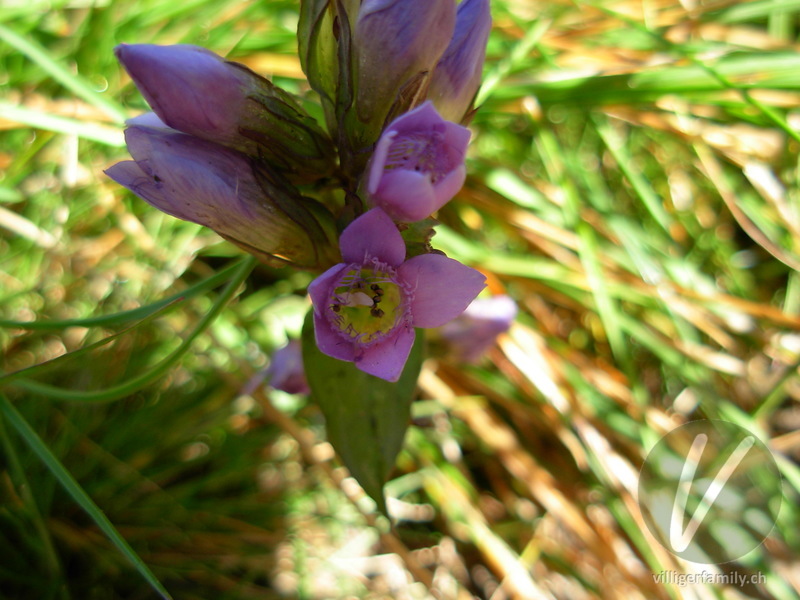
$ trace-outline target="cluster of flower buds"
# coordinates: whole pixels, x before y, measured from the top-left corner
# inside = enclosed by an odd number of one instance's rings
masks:
[[[465,156],[470,133],[467,128],[480,80],[490,25],[489,0],[356,0],[302,0],[298,32],[300,62],[323,107],[325,128],[309,116],[298,99],[241,65],[194,46],[121,45],[116,55],[154,111],[130,121],[125,137],[133,160],[114,164],[106,174],[157,208],[179,218],[205,225],[265,262],[325,272],[310,285],[317,344],[328,355],[355,363],[361,370],[390,381],[398,380],[413,343],[415,327],[437,327],[460,315],[485,285],[483,275],[427,247],[430,228],[421,228],[423,244],[399,231],[432,215],[458,192],[465,181]]]

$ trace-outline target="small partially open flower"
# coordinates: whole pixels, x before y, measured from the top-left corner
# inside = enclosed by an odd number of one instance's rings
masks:
[[[429,101],[417,108],[399,117],[388,126],[378,141],[367,172],[367,190],[373,202],[397,221],[414,222],[425,218],[445,204],[462,188],[466,175],[464,160],[471,132],[466,128],[443,119]]]
[[[354,362],[357,368],[367,373],[389,381],[398,381],[415,339],[414,327],[438,327],[459,315],[484,287],[485,277],[477,271],[440,254],[423,254],[405,261],[406,251],[403,240],[394,223],[381,209],[376,208],[359,217],[344,230],[340,238],[340,246],[344,262],[331,268],[311,283],[308,288],[314,307],[314,323],[316,342],[322,352],[337,359]]]
[[[508,331],[518,312],[516,303],[507,295],[500,295],[489,298],[478,298],[472,302],[462,314],[442,327],[441,334],[461,360],[472,363],[477,362],[486,351],[495,343],[497,336]]]
[[[463,0],[458,7],[455,30],[452,40],[439,61],[431,78],[428,95],[442,116],[449,120],[460,122],[469,108],[480,84],[491,22],[489,0]]]

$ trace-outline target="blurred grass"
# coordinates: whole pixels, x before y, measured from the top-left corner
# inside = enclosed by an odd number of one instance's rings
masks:
[[[102,176],[102,169],[124,157],[120,121],[146,107],[113,58],[117,42],[195,43],[240,60],[295,92],[308,93],[295,54],[296,2],[63,2],[4,2],[0,8],[0,330],[4,374],[30,369],[0,381],[8,402],[0,432],[0,595],[9,598],[150,598],[156,593],[80,502],[37,455],[37,437],[169,593],[176,598],[669,598],[799,598],[798,555],[800,296],[800,201],[798,171],[800,80],[797,1],[713,2],[578,2],[496,1],[481,109],[475,118],[467,187],[441,214],[436,246],[486,272],[492,293],[509,293],[521,306],[517,323],[479,366],[461,365],[436,342],[420,380],[415,419],[389,491],[397,525],[389,529],[331,456],[318,410],[304,399],[263,389],[257,377],[274,349],[300,330],[309,275],[256,267],[243,286],[232,284],[238,252],[206,230],[157,213]],[[774,535],[746,560],[722,569],[766,575],[766,585],[744,587],[656,585],[653,572],[691,569],[657,545],[645,529],[635,500],[638,470],[649,449],[672,427],[695,418],[723,418],[759,431],[774,452],[785,481],[785,497]],[[114,389],[125,391],[115,402],[88,405],[82,398],[110,399]]]

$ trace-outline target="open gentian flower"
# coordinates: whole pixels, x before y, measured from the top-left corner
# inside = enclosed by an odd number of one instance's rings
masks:
[[[443,119],[429,100],[417,108],[402,115],[391,123],[385,130],[378,141],[367,172],[367,190],[375,204],[397,221],[412,222],[422,220],[445,204],[462,188],[466,175],[464,160],[471,132],[466,128]]]
[[[489,0],[463,0],[458,7],[454,35],[432,75],[427,97],[432,100],[441,115],[448,120],[460,122],[469,108],[480,85],[488,38],[491,28],[491,18]]]
[[[322,352],[337,359],[354,362],[359,370],[389,381],[398,381],[415,339],[414,327],[430,328],[440,326],[461,314],[486,284],[481,273],[441,254],[423,254],[405,261],[406,251],[404,242],[395,224],[380,208],[374,208],[355,220],[341,233],[340,246],[344,262],[329,269],[310,284],[308,289],[314,306],[314,326],[317,345]]]

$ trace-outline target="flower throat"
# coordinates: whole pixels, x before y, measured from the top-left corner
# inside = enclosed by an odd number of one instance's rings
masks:
[[[335,284],[328,310],[328,317],[344,338],[364,344],[369,344],[381,339],[394,330],[404,311],[402,294],[399,285],[393,281],[393,268],[374,268],[353,267]]]

